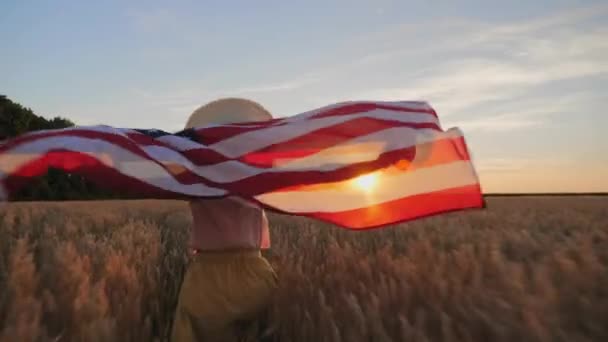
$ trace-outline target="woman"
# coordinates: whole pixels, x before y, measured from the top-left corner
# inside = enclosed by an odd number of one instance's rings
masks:
[[[190,203],[193,222],[190,244],[192,260],[186,272],[180,293],[172,333],[172,341],[231,341],[242,340],[243,326],[255,327],[252,323],[267,309],[272,294],[277,285],[277,279],[274,271],[260,251],[270,247],[268,220],[263,210],[255,205],[240,199],[231,197],[226,199],[196,200]],[[210,103],[196,110],[189,118],[186,128],[197,127],[212,124],[224,124],[238,122],[260,121],[272,119],[272,115],[257,103],[242,99],[222,99]],[[248,330],[247,335],[251,336],[252,332]]]

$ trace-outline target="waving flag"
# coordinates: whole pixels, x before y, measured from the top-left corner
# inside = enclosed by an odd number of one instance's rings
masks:
[[[251,122],[200,127],[171,134],[160,130],[129,129],[106,126],[79,127],[33,132],[0,143],[0,195],[6,200],[34,177],[42,175],[51,167],[82,175],[106,188],[138,194],[143,197],[185,199],[236,196],[258,203],[268,209],[288,214],[308,216],[349,228],[360,229],[382,226],[450,211],[483,207],[483,200],[478,179],[462,133],[456,128],[443,131],[436,113],[426,102],[346,102],[332,105],[297,115],[263,122]]]

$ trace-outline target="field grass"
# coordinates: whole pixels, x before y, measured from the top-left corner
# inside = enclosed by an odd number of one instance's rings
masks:
[[[282,341],[608,341],[608,197],[543,197],[490,198],[487,210],[450,214],[374,231],[354,232],[339,229],[305,219],[271,216],[273,249],[266,254],[280,275],[280,287],[272,307],[272,322],[277,325],[277,338]],[[164,341],[168,335],[186,261],[185,246],[191,221],[186,206],[181,202],[135,201],[129,202],[18,203],[0,207],[0,341]]]

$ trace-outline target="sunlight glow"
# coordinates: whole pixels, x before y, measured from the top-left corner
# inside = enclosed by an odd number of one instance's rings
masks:
[[[377,183],[378,180],[378,176],[374,174],[367,174],[358,177],[353,180],[354,184],[361,189],[367,192],[368,192],[372,191]]]

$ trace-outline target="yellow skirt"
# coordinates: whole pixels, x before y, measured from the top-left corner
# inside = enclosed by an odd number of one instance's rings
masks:
[[[259,315],[264,313],[270,303],[271,296],[277,285],[277,278],[274,271],[266,259],[262,257],[260,251],[228,251],[224,252],[202,252],[194,256],[185,275],[180,293],[172,331],[172,342],[193,341],[241,341],[250,339],[255,340],[259,328],[255,322]]]

